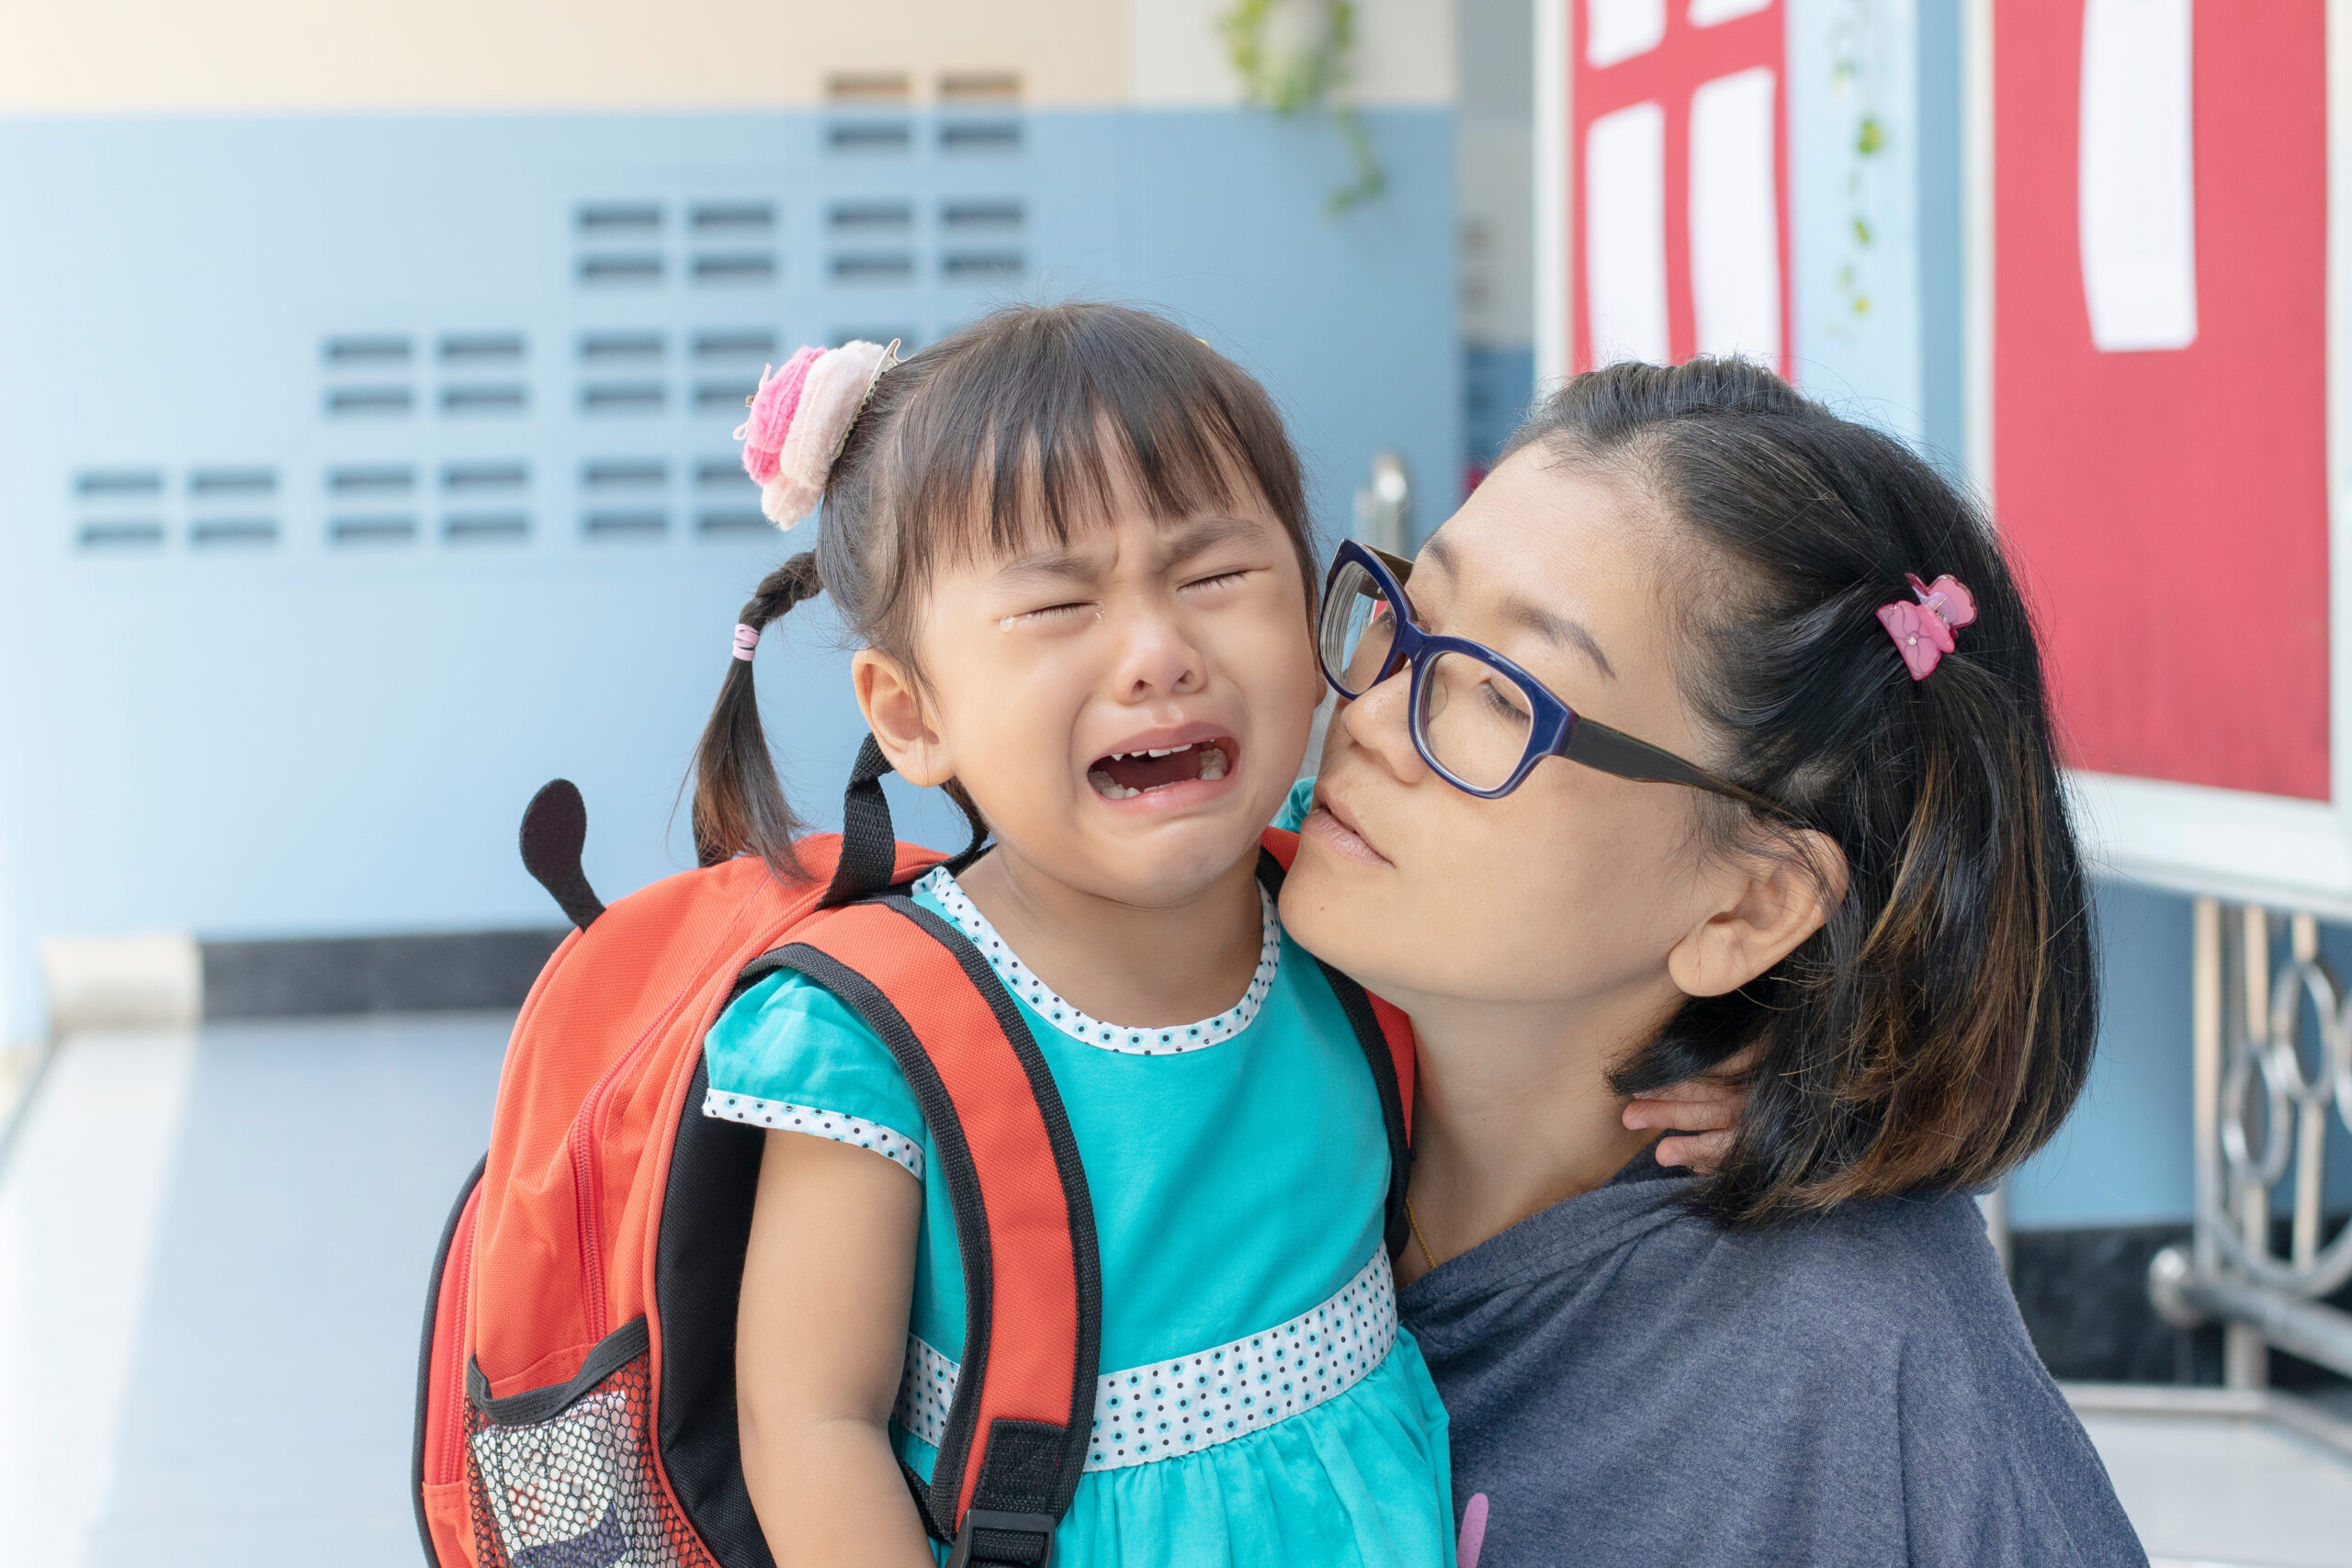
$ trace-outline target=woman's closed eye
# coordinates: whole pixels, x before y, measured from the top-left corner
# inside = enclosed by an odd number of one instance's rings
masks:
[[[1523,725],[1529,719],[1529,707],[1525,699],[1516,687],[1499,677],[1489,676],[1480,682],[1482,699],[1497,717]]]

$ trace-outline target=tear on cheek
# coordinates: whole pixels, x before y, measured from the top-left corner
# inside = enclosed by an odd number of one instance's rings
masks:
[[[1214,782],[1225,778],[1229,771],[1233,742],[1223,739],[1163,750],[1105,756],[1097,760],[1089,769],[1089,782],[1099,795],[1111,800],[1127,799],[1187,782]]]

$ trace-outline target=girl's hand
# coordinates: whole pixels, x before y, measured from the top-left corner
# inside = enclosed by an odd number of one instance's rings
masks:
[[[1753,1047],[1732,1057],[1706,1075],[1631,1100],[1622,1117],[1627,1129],[1664,1129],[1675,1134],[1657,1142],[1656,1159],[1663,1167],[1689,1167],[1698,1175],[1712,1175],[1730,1152],[1736,1126],[1748,1100],[1748,1079],[1757,1061],[1757,1051]]]

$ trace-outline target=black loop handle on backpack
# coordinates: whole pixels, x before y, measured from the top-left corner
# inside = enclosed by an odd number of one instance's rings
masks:
[[[870,732],[861,745],[844,796],[842,842],[835,874],[820,907],[834,908],[876,895],[892,886],[897,856],[895,831],[880,780],[894,769]],[[989,831],[975,809],[965,799],[956,799],[971,826],[974,837],[965,852],[948,863],[957,872],[976,858],[985,844]]]

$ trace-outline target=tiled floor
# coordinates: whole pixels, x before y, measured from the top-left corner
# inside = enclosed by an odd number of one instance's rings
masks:
[[[407,1491],[417,1337],[427,1262],[457,1187],[482,1149],[507,1018],[464,1017],[213,1027],[196,1036],[81,1036],[51,1064],[0,1179],[0,1564],[62,1568],[229,1567],[413,1568],[420,1556]],[[2352,1458],[2260,1420],[2093,1411],[2086,1418],[2160,1568],[2352,1568]]]
[[[508,1017],[213,1027],[198,1038],[80,1036],[52,1064],[0,1183],[0,1563],[53,1568],[300,1564],[413,1568],[421,1555],[407,1492],[415,1364],[426,1267],[454,1192],[482,1150]]]
[[[2158,1568],[2201,1568],[2210,1563],[2252,1568],[2352,1568],[2352,1457],[2269,1421],[2215,1416],[2171,1416],[2090,1411],[2084,1423],[2106,1460],[2119,1494]]]

